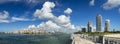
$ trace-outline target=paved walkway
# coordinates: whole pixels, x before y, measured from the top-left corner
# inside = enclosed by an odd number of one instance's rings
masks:
[[[73,39],[72,44],[96,44],[94,42],[84,39],[79,36],[79,34],[75,34],[73,35],[72,36],[72,41]]]

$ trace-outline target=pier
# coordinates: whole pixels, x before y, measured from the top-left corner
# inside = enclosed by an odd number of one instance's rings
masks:
[[[81,38],[79,34],[73,34],[71,35],[72,43],[73,44],[95,44],[95,43],[89,40],[87,40],[83,38]]]

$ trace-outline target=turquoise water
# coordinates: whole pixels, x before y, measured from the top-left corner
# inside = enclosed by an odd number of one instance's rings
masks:
[[[70,34],[69,36],[69,34],[57,34],[43,35],[21,35],[7,34],[0,34],[0,44],[71,44]]]

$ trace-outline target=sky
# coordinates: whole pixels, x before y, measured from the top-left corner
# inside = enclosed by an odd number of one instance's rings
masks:
[[[30,28],[37,28],[41,29],[54,30],[54,29],[59,30],[77,30],[79,26],[80,27],[86,27],[89,20],[90,21],[91,21],[94,27],[96,26],[96,18],[97,14],[101,14],[102,16],[102,27],[104,28],[106,18],[110,20],[111,30],[113,29],[120,30],[120,22],[119,24],[120,20],[120,0],[0,0],[0,31],[9,31],[20,30]]]

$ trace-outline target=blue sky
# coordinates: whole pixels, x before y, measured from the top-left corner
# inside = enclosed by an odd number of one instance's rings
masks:
[[[36,13],[38,9],[39,10],[42,10],[43,6],[44,6],[45,2],[50,2],[51,6],[52,5],[49,9],[53,11],[51,12],[57,20],[57,17],[59,17],[63,15],[64,16],[60,18],[62,18],[66,17],[64,18],[68,19],[68,22],[66,21],[64,21],[64,23],[66,22],[70,25],[69,26],[73,27],[80,26],[86,26],[89,20],[90,21],[91,21],[95,27],[96,24],[95,19],[96,21],[96,16],[97,14],[101,14],[103,18],[102,19],[102,25],[104,28],[104,23],[106,19],[110,19],[111,23],[111,29],[114,29],[119,30],[120,28],[120,22],[119,24],[120,20],[119,21],[120,17],[120,1],[118,0],[8,0],[10,1],[6,0],[1,0],[0,3],[0,18],[1,16],[0,21],[0,31],[4,31],[19,30],[24,28],[28,28],[30,25],[34,25],[36,26],[42,23],[44,24],[50,21],[51,23],[51,21],[61,27],[62,26],[64,25],[58,24],[62,22],[56,22],[56,20],[51,20],[51,18],[40,18],[42,17],[40,13],[38,14],[36,14],[38,16],[35,16],[35,11]],[[68,12],[70,12],[69,14],[65,13],[65,9],[66,10],[69,8]],[[54,4],[51,4],[51,2],[54,3]],[[55,4],[55,6],[53,5]],[[70,23],[69,21],[70,19]],[[56,26],[55,24],[54,26]]]

